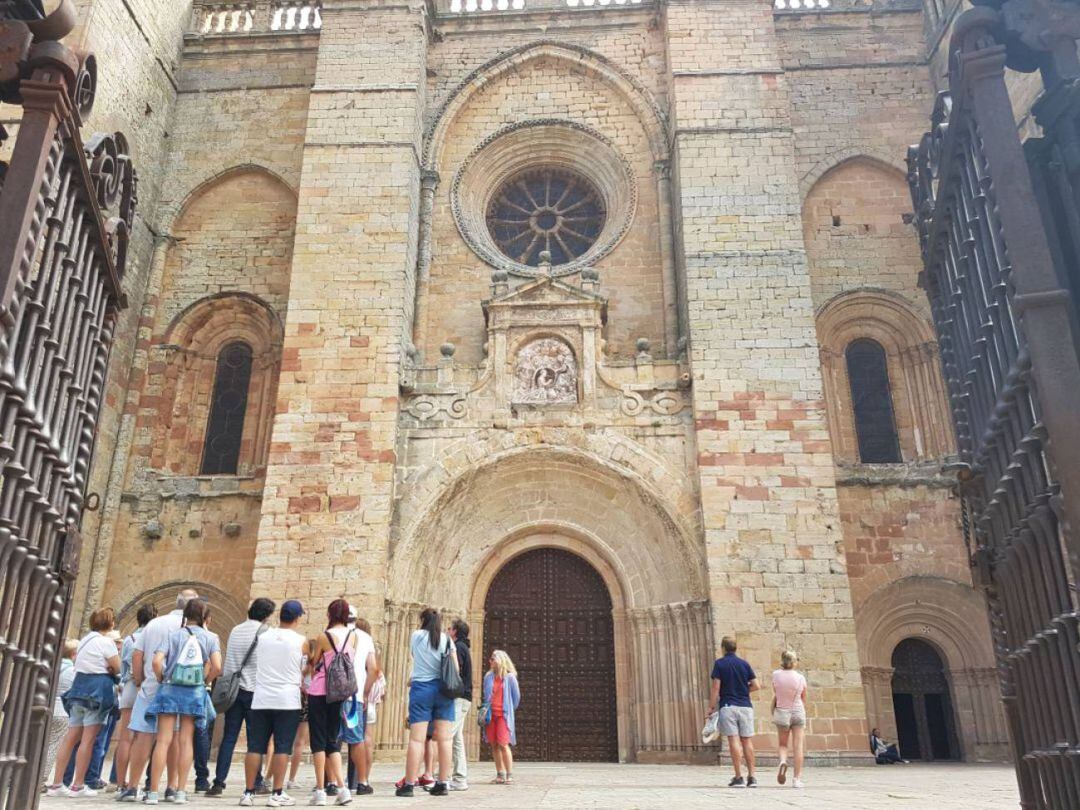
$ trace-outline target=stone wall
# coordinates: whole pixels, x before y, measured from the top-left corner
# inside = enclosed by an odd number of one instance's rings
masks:
[[[510,556],[542,544],[568,549],[590,561],[610,586],[615,614],[620,757],[680,761],[709,755],[694,740],[712,650],[722,634],[738,634],[742,652],[764,675],[787,646],[800,650],[812,687],[810,750],[833,761],[865,757],[868,726],[891,728],[890,651],[910,634],[935,642],[948,665],[969,758],[994,758],[1004,750],[987,637],[968,574],[951,486],[940,470],[952,446],[924,297],[915,285],[919,262],[901,171],[904,149],[922,133],[932,100],[921,11],[902,2],[797,13],[743,0],[671,0],[669,4],[455,14],[420,2],[388,7],[373,0],[323,0],[322,30],[234,30],[187,36],[179,72],[154,89],[177,99],[151,206],[143,209],[159,236],[152,263],[147,228],[139,325],[124,332],[134,351],[130,391],[116,395],[118,449],[99,442],[98,467],[112,470],[89,578],[91,600],[132,608],[190,580],[219,600],[227,621],[242,615],[248,596],[301,598],[317,613],[333,597],[346,596],[375,624],[394,683],[378,733],[385,749],[400,750],[407,664],[404,644],[418,605],[428,603],[470,616],[482,646],[484,588]],[[457,176],[477,201],[519,156],[604,165],[613,193],[633,214],[591,273],[539,281],[496,275],[463,236],[469,212]],[[886,346],[903,464],[859,464],[842,349],[861,334]],[[238,476],[198,475],[216,353],[226,341],[243,338],[257,348]],[[562,341],[577,365],[575,397],[548,409],[512,401],[517,353],[537,338]],[[180,17],[159,8],[148,41],[180,40]],[[768,689],[759,699],[759,730],[767,732]],[[148,49],[141,64],[166,69]],[[960,645],[955,626],[977,629]]]
[[[109,605],[137,607],[140,594],[163,580],[196,582],[197,587],[233,594],[242,617],[251,576],[272,418],[274,413],[291,264],[301,146],[306,123],[306,100],[313,73],[315,34],[282,34],[280,50],[257,36],[220,39],[193,37],[186,39],[165,178],[157,215],[161,229],[144,305],[123,424],[113,462],[113,477],[104,505],[91,586]],[[244,440],[238,476],[207,478],[199,473],[218,351],[232,339],[251,344],[255,358],[244,423]],[[130,572],[148,560],[157,578],[130,577]]]

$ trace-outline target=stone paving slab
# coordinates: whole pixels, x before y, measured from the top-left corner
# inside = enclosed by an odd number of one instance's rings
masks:
[[[469,792],[452,794],[438,804],[472,808],[567,810],[652,810],[683,810],[729,806],[741,808],[828,808],[832,810],[955,810],[1017,808],[1018,796],[1013,768],[1006,766],[949,764],[921,764],[851,768],[845,767],[808,769],[805,775],[807,786],[803,791],[777,785],[773,768],[760,774],[763,786],[753,790],[727,789],[730,768],[668,765],[560,764],[522,763],[515,767],[515,786],[497,786],[486,783],[493,775],[490,764],[474,765]],[[400,775],[400,767],[377,763],[374,776],[375,796],[354,798],[349,808],[384,807],[405,808],[430,804],[434,799],[421,792],[412,800],[394,798],[392,781]],[[51,810],[62,807],[113,808],[142,805],[116,805],[113,793],[92,799],[42,799],[42,809]],[[232,786],[222,798],[193,797],[188,806],[199,808],[236,807],[240,792]],[[307,807],[309,792],[293,793],[300,807]],[[310,770],[301,774],[302,783],[311,785]],[[265,805],[265,797],[257,797],[256,806]]]

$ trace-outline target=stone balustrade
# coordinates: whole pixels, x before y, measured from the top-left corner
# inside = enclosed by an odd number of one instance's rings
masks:
[[[261,33],[290,33],[315,31],[321,28],[321,0],[241,0],[237,2],[222,2],[210,0],[198,0],[194,5],[190,33],[202,36],[222,36]]]

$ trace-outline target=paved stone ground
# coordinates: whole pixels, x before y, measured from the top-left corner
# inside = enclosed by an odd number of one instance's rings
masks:
[[[668,810],[729,806],[741,808],[828,808],[832,810],[879,810],[888,809],[947,810],[977,808],[1017,808],[1018,798],[1013,769],[1005,766],[912,764],[907,766],[809,769],[806,774],[807,788],[799,791],[776,784],[773,770],[763,774],[763,786],[755,790],[732,790],[722,787],[730,777],[730,769],[685,766],[521,764],[515,768],[516,785],[504,787],[486,784],[493,774],[488,763],[474,767],[469,792],[453,794],[440,804],[475,808],[551,808],[555,810],[657,808]],[[406,807],[430,803],[432,799],[422,793],[410,801],[393,797],[391,782],[400,775],[400,767],[378,763],[375,768],[376,796],[355,798],[350,807]],[[91,808],[117,807],[112,795],[80,800],[42,798],[44,810],[75,806]],[[200,808],[237,806],[239,791],[231,787],[221,799],[194,798],[189,804]],[[294,795],[300,806],[307,806],[308,791]],[[261,796],[256,805],[266,803]]]

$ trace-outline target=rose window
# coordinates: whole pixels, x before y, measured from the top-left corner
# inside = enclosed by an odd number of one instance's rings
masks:
[[[519,264],[535,267],[540,264],[541,253],[549,252],[551,265],[566,264],[581,256],[593,246],[604,227],[607,216],[603,198],[591,182],[575,172],[557,168],[542,168],[523,171],[506,180],[492,198],[487,209],[487,225],[492,238],[502,253]]]

